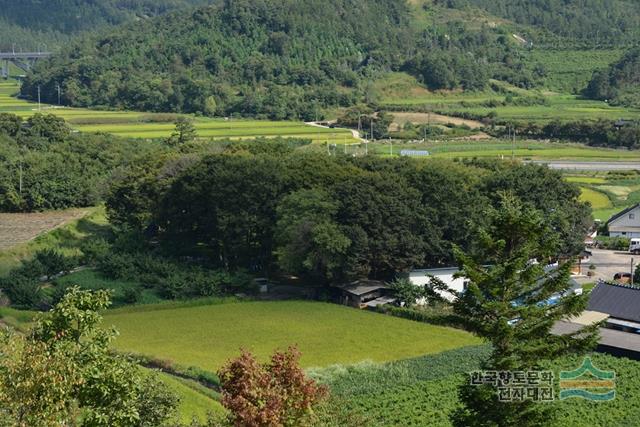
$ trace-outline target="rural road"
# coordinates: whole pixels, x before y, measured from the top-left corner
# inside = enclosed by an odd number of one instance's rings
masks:
[[[595,279],[612,280],[614,275],[619,272],[631,272],[631,261],[634,260],[634,265],[637,265],[640,261],[640,257],[631,255],[630,253],[623,251],[616,251],[597,249],[590,249],[592,252],[592,257],[584,266],[586,270],[590,264],[596,265],[595,276],[591,281]]]
[[[362,142],[366,142],[366,140],[361,137],[359,132],[355,130],[345,128],[341,128],[338,127],[334,128],[333,129],[347,130],[351,132],[354,138],[355,139],[359,140]],[[323,125],[320,124],[316,122],[305,122],[305,124],[310,126],[328,129],[332,129],[330,127]]]
[[[546,165],[552,169],[567,170],[594,171],[609,171],[632,170],[640,170],[640,162],[599,162],[577,161],[552,161],[529,161],[525,163],[530,163]]]

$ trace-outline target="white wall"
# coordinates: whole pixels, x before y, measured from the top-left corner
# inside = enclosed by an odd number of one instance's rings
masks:
[[[457,268],[444,268],[440,269],[414,270],[409,275],[409,279],[415,286],[424,286],[430,282],[430,276],[436,277],[442,281],[451,289],[457,292],[461,292],[464,290],[467,279],[463,278],[457,278],[452,277],[459,271]],[[452,302],[455,298],[454,294],[447,292],[440,292],[443,297]]]
[[[614,230],[618,227],[636,227],[640,228],[640,206],[636,207],[619,218],[609,223],[609,228]]]
[[[621,232],[610,231],[609,233],[610,237],[616,237],[635,238],[640,238],[640,232],[627,232],[624,234]]]

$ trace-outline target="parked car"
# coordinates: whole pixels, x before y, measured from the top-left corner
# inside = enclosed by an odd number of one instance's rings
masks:
[[[627,272],[619,272],[614,275],[613,279],[616,281],[624,283],[631,283],[632,279],[632,277],[631,273]]]

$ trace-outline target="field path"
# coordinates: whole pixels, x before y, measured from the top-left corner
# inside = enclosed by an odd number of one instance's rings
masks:
[[[354,139],[358,140],[361,142],[366,142],[366,140],[361,137],[360,133],[356,130],[344,128],[330,128],[329,126],[323,125],[317,122],[305,122],[305,124],[310,126],[327,129],[340,129],[347,130],[351,132]]]
[[[400,125],[404,125],[404,123],[410,122],[414,124],[425,124],[429,123],[434,124],[441,124],[443,125],[450,124],[458,126],[465,125],[472,129],[479,129],[485,126],[484,124],[478,121],[432,113],[395,112],[392,114],[394,118],[394,123]]]
[[[0,213],[0,251],[7,250],[30,241],[42,234],[62,226],[70,222],[81,218],[87,215],[90,210],[84,209],[72,209],[70,210],[40,213],[15,214],[11,213]]]

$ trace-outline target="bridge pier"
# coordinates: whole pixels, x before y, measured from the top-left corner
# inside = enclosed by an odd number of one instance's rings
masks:
[[[6,53],[0,52],[0,61],[2,61],[2,76],[6,79],[9,75],[9,63],[12,62],[19,68],[27,72],[32,68],[36,61],[50,57],[52,53],[46,52],[8,52]]]

